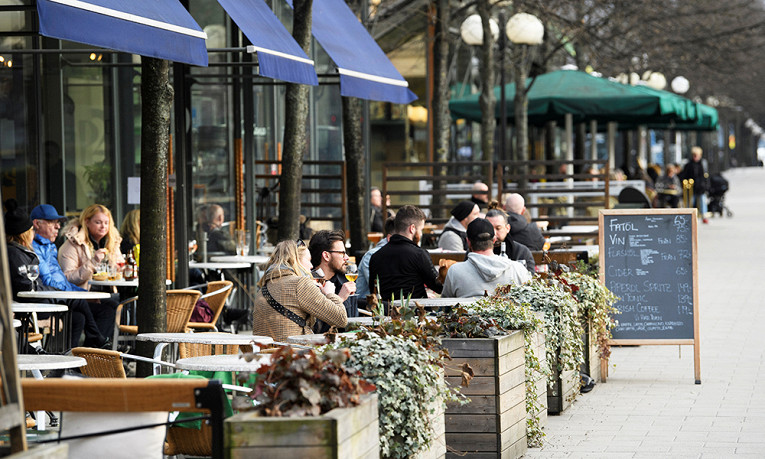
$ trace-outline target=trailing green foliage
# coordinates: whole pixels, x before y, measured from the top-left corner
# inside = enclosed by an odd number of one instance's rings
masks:
[[[347,347],[354,359],[349,364],[359,370],[364,378],[376,385],[378,392],[381,456],[388,458],[406,458],[425,450],[432,444],[433,430],[430,421],[437,403],[459,400],[458,392],[446,385],[441,369],[437,363],[441,359],[420,344],[419,339],[413,336],[400,336],[361,331],[354,340],[346,340],[330,344],[327,348]]]
[[[610,355],[610,347],[608,343],[612,336],[611,329],[617,324],[612,316],[620,312],[613,306],[618,298],[603,285],[594,275],[575,272],[563,272],[558,275],[570,288],[575,299],[579,302],[581,318],[583,324],[591,321],[597,340],[599,357],[607,359]]]
[[[520,304],[527,304],[533,311],[542,312],[546,344],[547,363],[550,367],[550,378],[555,378],[554,368],[560,373],[566,370],[577,370],[584,360],[583,353],[583,329],[581,324],[578,304],[572,295],[570,289],[554,277],[537,277],[522,285],[510,285],[497,288],[496,295],[509,298]]]

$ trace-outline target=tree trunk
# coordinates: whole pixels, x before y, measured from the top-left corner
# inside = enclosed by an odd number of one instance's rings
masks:
[[[366,250],[368,245],[367,238],[367,232],[369,228],[368,216],[364,211],[366,188],[364,169],[365,169],[365,154],[363,146],[362,117],[362,100],[351,97],[342,97],[343,123],[343,136],[345,152],[346,170],[348,221],[350,231],[351,247],[351,254]]]
[[[279,207],[278,241],[298,239],[303,165],[303,156],[306,152],[307,146],[307,126],[309,86],[289,83],[286,89],[284,147],[282,162],[282,172],[280,180]],[[311,12],[312,0],[294,0],[293,5],[293,36],[298,44],[308,53],[311,39]]]
[[[139,332],[144,333],[166,331],[166,267],[167,187],[167,166],[169,143],[170,116],[174,92],[169,81],[169,61],[146,57],[142,57],[142,75],[141,88],[142,110],[141,155],[141,217],[143,230],[140,236],[140,276],[136,316]],[[138,342],[137,349],[138,354],[148,357],[152,357],[154,344],[148,342]],[[151,365],[139,363],[136,374],[140,377],[151,375]]]
[[[446,164],[449,160],[450,119],[448,104],[449,98],[448,76],[450,39],[449,31],[450,7],[448,0],[437,0],[436,5],[436,15],[433,59],[434,63],[434,83],[432,103],[434,154],[434,160]],[[447,214],[443,206],[445,196],[442,194],[435,194],[433,200],[433,217],[442,218]],[[445,186],[445,182],[434,180],[433,187],[435,192]],[[434,171],[434,175],[447,175],[447,167],[439,167]]]
[[[482,113],[481,136],[482,160],[487,161],[493,161],[494,157],[494,138],[496,127],[495,109],[496,103],[496,99],[494,95],[495,78],[494,65],[494,45],[490,28],[491,8],[490,2],[480,1],[477,4],[477,10],[482,19],[483,35],[484,39],[481,48],[481,63],[480,71],[483,78],[482,85],[482,90],[480,98],[480,104]]]

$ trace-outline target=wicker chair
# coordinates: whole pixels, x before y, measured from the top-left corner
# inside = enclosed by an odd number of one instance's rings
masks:
[[[218,331],[216,324],[225,305],[228,298],[232,292],[233,282],[229,281],[212,281],[207,284],[206,293],[199,298],[205,299],[213,312],[213,318],[209,323],[201,322],[189,322],[188,326],[193,329],[198,329]]]
[[[112,350],[108,350],[83,347],[78,347],[71,350],[73,356],[85,358],[87,365],[81,368],[83,375],[94,378],[126,378],[126,374],[124,370],[122,357],[120,353]]]

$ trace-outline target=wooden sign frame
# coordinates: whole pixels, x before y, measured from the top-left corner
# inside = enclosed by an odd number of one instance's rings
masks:
[[[615,339],[609,341],[609,345],[694,345],[694,376],[696,384],[701,384],[700,367],[699,303],[698,286],[698,248],[697,233],[698,225],[697,208],[679,208],[677,209],[603,209],[599,211],[598,221],[599,231],[599,272],[600,282],[605,285],[606,256],[604,222],[606,216],[620,215],[629,216],[654,215],[687,215],[691,217],[691,246],[693,293],[693,339]],[[601,367],[601,379],[606,382],[608,371],[608,359],[603,359]]]

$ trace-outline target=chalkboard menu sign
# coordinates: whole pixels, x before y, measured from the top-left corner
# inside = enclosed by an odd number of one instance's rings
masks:
[[[619,325],[612,330],[613,341],[628,340],[694,340],[696,335],[696,274],[695,265],[696,219],[694,209],[671,209],[639,210],[603,210],[600,216],[600,262],[601,278],[608,289],[621,299],[614,306],[622,313],[615,316]]]

